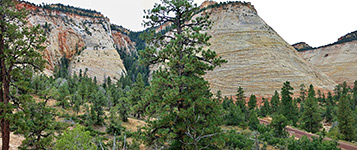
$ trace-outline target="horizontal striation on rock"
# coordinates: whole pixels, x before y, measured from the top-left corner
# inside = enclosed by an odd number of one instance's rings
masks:
[[[299,52],[302,57],[307,61],[311,63],[331,78],[337,83],[340,84],[346,81],[349,86],[353,86],[356,79],[357,81],[357,41],[348,42],[339,44],[335,44],[311,50]]]
[[[218,7],[209,9],[199,15],[206,14],[210,15],[210,19],[213,23],[212,28],[207,32],[212,36],[210,49],[216,51],[217,54],[229,62],[206,74],[205,77],[209,82],[213,93],[221,89],[223,96],[235,95],[237,90],[238,86],[242,86],[248,95],[252,94],[263,95],[271,95],[276,90],[280,91],[282,86],[285,81],[290,81],[296,92],[300,84],[308,85],[312,84],[318,88],[328,90],[332,90],[336,83],[323,73],[317,70],[310,64],[300,57],[296,50],[286,42],[269,26],[258,16],[256,11],[251,4],[232,3]]]

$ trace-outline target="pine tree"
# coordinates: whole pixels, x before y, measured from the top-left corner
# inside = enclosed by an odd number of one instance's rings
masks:
[[[217,100],[221,102],[222,98],[222,94],[221,90],[218,90],[216,94],[216,96]]]
[[[45,39],[39,25],[31,27],[27,27],[27,22],[25,21],[27,14],[24,9],[20,10],[15,7],[15,3],[19,3],[17,1],[9,0],[1,0],[0,3],[0,70],[0,110],[2,145],[3,150],[9,150],[10,134],[10,128],[11,116],[13,111],[10,100],[10,89],[12,85],[19,87],[23,84],[25,77],[30,78],[32,75],[30,70],[42,70],[45,62],[42,58],[41,53],[44,49],[42,45]]]
[[[301,118],[301,127],[306,130],[310,132],[315,133],[319,131],[322,127],[321,121],[322,121],[320,112],[319,111],[317,99],[315,97],[315,93],[314,89],[312,85],[310,85],[308,93],[308,96],[305,102],[304,109],[304,111]]]
[[[270,125],[273,129],[274,131],[274,135],[277,137],[286,137],[288,135],[285,129],[285,128],[288,124],[288,122],[287,118],[280,114],[274,116]]]
[[[341,98],[342,94],[342,86],[339,84],[335,86],[337,87],[334,88],[334,98],[335,100],[339,100]]]
[[[254,110],[256,107],[257,99],[256,101],[256,96],[255,95],[251,95],[249,99],[248,104],[249,110]]]
[[[328,92],[328,95],[326,101],[326,105],[325,114],[324,116],[326,120],[326,122],[332,122],[333,120],[333,118],[336,112],[334,110],[335,103],[333,99],[333,97],[331,93],[332,92]]]
[[[318,102],[324,103],[321,91],[318,89],[317,92],[317,98]]]
[[[338,106],[338,114],[337,112],[338,120],[338,127],[340,132],[344,137],[344,139],[350,141],[354,139],[354,122],[353,113],[351,109],[349,101],[348,96],[344,95],[342,95],[339,101]]]
[[[352,90],[352,104],[351,105],[353,110],[355,110],[357,106],[357,81],[355,81],[354,84],[354,86]]]
[[[92,101],[93,105],[92,103],[91,111],[95,111],[95,114],[96,116],[92,116],[94,121],[95,121],[95,124],[100,125],[104,123],[104,119],[103,117],[104,113],[104,109],[103,108],[105,105],[107,101],[107,100],[102,90],[98,90],[95,95],[93,100]],[[94,115],[94,113],[92,114]]]
[[[259,121],[257,115],[255,111],[254,111],[250,114],[249,121],[249,129],[253,130],[257,130],[259,123]]]
[[[241,108],[235,104],[233,102],[231,99],[225,98],[223,102],[224,106],[223,107],[225,111],[224,118],[225,124],[227,125],[231,125],[235,126],[240,125],[245,121],[245,116],[244,112],[242,112]]]
[[[279,109],[280,114],[284,115],[289,121],[293,121],[293,124],[295,124],[297,120],[296,112],[295,108],[293,104],[292,97],[291,98],[292,92],[290,91],[294,89],[290,86],[290,82],[286,81],[283,86],[281,93],[281,101]]]
[[[306,98],[306,93],[305,86],[306,85],[302,84],[300,86],[300,91],[299,102],[303,102],[302,103],[304,102]]]
[[[64,109],[68,107],[69,105],[69,100],[71,99],[68,83],[67,81],[66,83],[59,87],[58,94],[59,94],[57,100],[58,102],[56,103]]]
[[[221,124],[220,117],[221,112],[219,104],[215,102],[209,89],[208,82],[204,80],[203,75],[226,61],[219,59],[214,51],[203,49],[208,45],[209,35],[201,31],[207,30],[210,24],[207,16],[198,17],[191,21],[192,16],[199,8],[190,0],[163,0],[161,4],[155,4],[154,8],[147,12],[145,25],[153,27],[171,22],[172,29],[168,30],[170,34],[163,35],[152,30],[146,35],[146,39],[149,45],[142,54],[144,64],[161,64],[165,66],[154,73],[148,94],[145,98],[150,104],[147,108],[147,113],[150,117],[154,115],[157,116],[155,120],[148,120],[145,129],[144,142],[148,145],[162,146],[166,145],[173,149],[199,149],[204,147],[210,149],[217,149],[217,144],[222,143],[217,141],[217,136],[221,131],[219,124]]]
[[[244,98],[245,98],[244,93],[244,92],[243,88],[239,86],[237,91],[236,98],[236,104],[240,107],[243,112],[246,112],[246,102]]]
[[[271,99],[270,104],[271,102],[271,110],[273,113],[277,113],[279,109],[280,101],[279,94],[276,90],[272,98]]]
[[[262,98],[263,102],[264,103],[262,107],[260,107],[260,115],[263,117],[265,117],[270,114],[271,108],[270,109],[270,104],[268,100],[264,98]]]
[[[80,102],[82,101],[80,96],[78,94],[74,94],[76,95],[74,104],[72,108],[74,112],[75,110],[76,114],[78,114],[80,110]]]
[[[56,110],[53,108],[47,107],[45,102],[36,102],[33,100],[27,103],[24,111],[21,116],[21,119],[18,119],[15,124],[19,127],[17,132],[24,135],[25,139],[19,148],[22,149],[37,149],[35,150],[44,149],[49,149],[52,144],[53,140],[55,136],[55,131],[58,130],[59,124],[55,120]]]
[[[137,76],[136,81],[133,86],[130,92],[129,97],[130,100],[129,100],[133,109],[134,116],[136,116],[140,119],[141,114],[143,113],[142,110],[143,109],[140,109],[139,101],[142,101],[142,98],[144,93],[145,87],[143,79],[141,74],[140,72]]]
[[[107,127],[106,132],[111,135],[116,136],[120,135],[125,129],[124,128],[121,124],[122,124],[122,120],[121,120],[119,111],[117,107],[113,107],[110,109],[109,124]]]
[[[116,105],[118,108],[121,119],[123,122],[127,122],[128,120],[128,114],[130,109],[129,102],[128,98],[124,97],[121,97],[120,99],[119,97],[118,104]],[[139,108],[144,108],[142,107],[140,106],[141,107]],[[141,102],[140,100],[139,105],[140,105],[140,101]]]

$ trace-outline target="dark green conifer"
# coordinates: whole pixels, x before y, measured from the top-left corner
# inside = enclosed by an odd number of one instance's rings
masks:
[[[319,111],[318,104],[317,100],[315,96],[315,92],[313,86],[314,85],[310,85],[308,93],[308,96],[305,102],[304,103],[304,112],[302,113],[301,122],[301,127],[306,130],[310,132],[315,133],[319,131],[322,127],[321,121],[322,121],[320,112]]]
[[[219,117],[221,113],[220,104],[215,102],[209,89],[208,82],[204,80],[203,76],[207,71],[212,70],[226,61],[217,57],[216,52],[203,48],[209,44],[208,41],[210,37],[202,31],[208,29],[210,24],[207,16],[201,16],[191,20],[192,15],[199,9],[191,0],[176,0],[170,1],[164,0],[159,4],[155,4],[154,8],[148,11],[144,19],[148,19],[145,23],[146,26],[154,27],[171,22],[172,28],[168,31],[173,34],[167,34],[163,35],[152,30],[146,35],[146,39],[149,45],[142,54],[144,64],[161,64],[165,66],[154,73],[148,94],[145,98],[149,105],[146,110],[149,118],[155,116],[156,119],[148,120],[145,129],[145,136],[144,141],[147,145],[166,146],[171,149],[199,149],[203,148],[212,149],[216,149],[219,144],[217,137],[222,132],[219,126],[222,122]]]

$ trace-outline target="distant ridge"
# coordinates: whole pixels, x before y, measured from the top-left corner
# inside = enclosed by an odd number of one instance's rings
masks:
[[[336,42],[329,44],[317,47],[306,47],[302,48],[298,46],[304,43],[307,44],[304,42],[300,42],[292,45],[297,51],[301,51],[312,50],[326,47],[333,46],[333,45],[345,43],[355,41],[357,40],[357,31],[353,31],[353,32],[347,34],[339,38],[338,39]]]

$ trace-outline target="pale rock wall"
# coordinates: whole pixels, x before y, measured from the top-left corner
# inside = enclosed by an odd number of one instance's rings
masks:
[[[300,52],[300,55],[307,61],[313,64],[317,68],[333,79],[336,83],[341,84],[346,81],[349,86],[353,86],[356,79],[357,81],[357,41],[348,42],[340,44],[336,44],[312,50],[304,51]]]
[[[332,90],[336,83],[323,73],[317,70],[309,63],[303,60],[292,46],[291,46],[283,39],[268,25],[260,18],[252,5],[239,3],[234,3],[210,9],[201,14],[208,14],[213,23],[212,28],[207,32],[212,36],[210,49],[216,51],[219,57],[220,56],[229,62],[206,74],[205,77],[209,82],[213,93],[221,89],[223,96],[235,95],[239,85],[244,88],[246,95],[254,94],[259,95],[272,95],[276,89],[280,91],[285,81],[290,81],[293,87],[297,92],[301,83],[307,85],[312,84],[316,87],[325,90]]]
[[[72,74],[74,73],[78,73],[81,68],[83,72],[87,67],[89,77],[97,77],[98,84],[99,83],[103,82],[104,76],[109,76],[114,79],[119,79],[122,74],[126,72],[125,68],[119,55],[115,49],[117,48],[124,50],[128,53],[136,53],[135,45],[128,36],[117,31],[112,31],[111,28],[109,19],[100,14],[93,14],[98,17],[90,17],[82,16],[66,12],[56,11],[34,6],[24,2],[20,2],[17,7],[24,8],[30,11],[28,19],[30,25],[40,25],[45,31],[47,39],[45,43],[46,49],[44,53],[44,57],[48,62],[44,73],[48,75],[52,75],[55,66],[59,64],[60,59],[65,56],[70,62],[69,72]]]
[[[121,59],[119,55],[115,49],[111,49],[93,50],[86,49],[79,55],[74,57],[74,58],[69,67],[70,68],[70,74],[77,74],[81,72],[79,71],[85,72],[87,67],[87,75],[91,77],[95,76],[99,84],[100,83],[104,83],[102,82],[110,76],[112,80],[116,81],[120,79],[121,75],[124,75],[126,72],[125,68]]]

